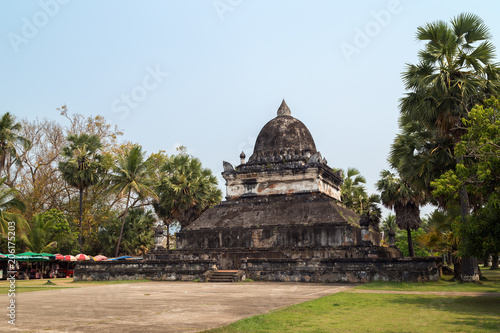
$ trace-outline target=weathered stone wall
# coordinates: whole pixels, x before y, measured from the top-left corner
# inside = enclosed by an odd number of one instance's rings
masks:
[[[345,224],[359,226],[359,216],[324,194],[318,193],[306,193],[304,194],[263,196],[246,197],[222,202],[218,205],[205,211],[201,216],[186,228],[193,230],[220,228],[232,228],[236,227],[253,228],[260,226],[296,226],[300,225]]]
[[[401,251],[394,247],[366,246],[342,246],[333,248],[291,248],[269,249],[239,249],[231,248],[215,249],[154,251],[147,256],[147,259],[156,260],[184,260],[189,261],[215,259],[218,269],[241,269],[241,258],[260,259],[309,259],[313,258],[317,259],[340,258],[398,258],[402,257]]]
[[[292,282],[320,282],[333,283],[342,282],[357,283],[379,281],[415,282],[438,281],[440,277],[441,258],[437,257],[427,258],[364,258],[340,259],[242,259],[241,269],[245,271],[247,278],[255,280]]]
[[[331,180],[329,176],[332,172],[316,165],[302,165],[298,166],[294,165],[294,168],[286,168],[280,162],[276,170],[270,163],[268,167],[264,167],[255,172],[244,172],[223,173],[226,183],[226,199],[230,200],[236,198],[244,196],[265,196],[281,194],[289,195],[295,193],[312,193],[314,192],[323,193],[339,201],[341,200],[340,193],[340,185]]]
[[[352,258],[345,259],[331,258],[271,258],[276,252],[269,252],[267,258],[248,258],[242,259],[239,269],[245,272],[246,277],[254,280],[290,282],[359,283],[377,281],[420,282],[439,280],[440,272],[441,258],[437,257],[419,258]],[[130,280],[142,279],[191,281],[197,279],[204,282],[208,272],[221,267],[216,264],[218,260],[212,259],[171,260],[162,260],[126,261],[112,262],[78,262],[74,275],[75,281]],[[241,257],[241,253],[235,253],[233,260]],[[231,255],[224,258],[228,260]]]
[[[199,259],[195,260],[135,260],[113,261],[89,262],[83,261],[77,263],[74,272],[74,281],[97,281],[120,280],[137,280],[141,279],[160,280],[172,280],[191,281],[195,279],[203,281],[204,277],[203,273],[215,268],[216,260],[210,259],[204,260]]]
[[[339,223],[338,225],[292,226],[266,226],[250,228],[217,228],[206,230],[184,230],[177,233],[176,238],[176,244],[179,249],[188,249],[192,250],[203,249],[230,248],[248,248],[252,249],[271,248],[294,247],[331,247],[349,245],[354,245],[358,243],[360,230],[359,227]]]

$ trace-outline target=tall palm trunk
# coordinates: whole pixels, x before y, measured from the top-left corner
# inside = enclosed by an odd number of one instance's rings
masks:
[[[415,255],[413,243],[412,239],[411,230],[409,226],[407,226],[407,237],[408,245],[409,255],[410,257],[414,257]]]
[[[477,258],[473,257],[463,257],[461,261],[460,270],[460,282],[470,282],[479,281],[479,276],[478,263]],[[469,204],[468,193],[464,184],[461,188],[459,193],[462,223],[468,223],[466,218],[470,215]],[[457,163],[461,162],[463,158],[461,157],[457,159]]]
[[[119,249],[121,242],[123,232],[126,219],[128,213],[130,198],[131,194],[131,190],[130,189],[128,193],[126,207],[122,222],[119,238],[116,249],[115,256],[116,257],[117,257],[119,253]]]
[[[79,195],[79,247],[80,253],[84,253],[82,251],[82,226],[83,206],[83,197],[84,191],[83,187],[80,187],[79,192],[80,192]]]

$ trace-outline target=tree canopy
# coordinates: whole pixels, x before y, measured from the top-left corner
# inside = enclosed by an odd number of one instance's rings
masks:
[[[222,193],[217,186],[217,181],[209,169],[203,168],[201,162],[196,158],[181,153],[171,158],[161,167],[162,177],[157,187],[157,191],[159,199],[155,206],[157,210],[163,218],[171,220],[178,220],[180,224],[181,228],[185,228],[193,221],[200,216],[202,212],[211,206],[219,203],[222,197]]]
[[[185,148],[181,148],[178,155],[169,156],[161,151],[148,156],[139,144],[118,141],[121,131],[107,123],[103,116],[70,115],[67,106],[59,109],[67,124],[51,120],[23,120],[17,123],[14,116],[6,113],[0,120],[0,130],[10,135],[0,135],[3,141],[5,163],[0,172],[5,176],[0,183],[0,252],[6,252],[8,231],[16,227],[16,252],[29,250],[75,254],[82,251],[93,255],[103,251],[109,255],[117,254],[110,247],[124,254],[144,254],[154,246],[153,232],[158,224],[174,225],[187,217],[191,220],[212,205],[220,201],[221,195],[216,179],[208,169],[202,168],[199,160],[186,154]],[[161,202],[155,191],[161,189],[163,203],[169,200],[166,216],[152,204]],[[165,183],[171,186],[173,197],[167,197]],[[167,165],[170,160],[176,163],[175,167]]]

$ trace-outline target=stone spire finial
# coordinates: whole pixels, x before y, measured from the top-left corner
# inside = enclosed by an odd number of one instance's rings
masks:
[[[277,112],[277,116],[291,116],[291,112],[284,99],[283,100]]]

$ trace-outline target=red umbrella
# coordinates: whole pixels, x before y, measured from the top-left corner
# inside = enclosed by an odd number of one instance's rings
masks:
[[[94,260],[97,261],[107,260],[107,257],[102,255],[98,255],[94,257]]]
[[[64,255],[64,260],[67,261],[75,261],[77,260],[74,256],[70,255],[66,255],[65,257]]]
[[[61,254],[56,254],[55,257],[56,260],[65,260],[65,257]]]
[[[77,260],[88,260],[90,259],[89,256],[79,253],[81,254],[79,254],[75,256]]]

